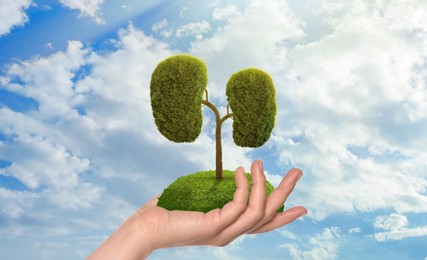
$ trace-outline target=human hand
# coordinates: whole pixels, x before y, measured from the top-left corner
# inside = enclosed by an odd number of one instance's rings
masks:
[[[267,198],[265,193],[266,181],[261,161],[255,161],[251,167],[252,179],[253,183],[248,204],[249,188],[243,167],[239,167],[235,172],[236,188],[233,200],[225,205],[222,209],[216,209],[207,213],[187,211],[169,211],[157,206],[158,195],[152,199],[133,215],[99,248],[88,258],[93,259],[140,259],[146,257],[155,249],[180,246],[210,245],[215,246],[225,246],[241,235],[268,232],[291,222],[297,218],[307,214],[307,210],[300,206],[294,207],[280,213],[276,211],[284,203],[302,174],[301,170],[293,169],[288,172],[279,185]]]

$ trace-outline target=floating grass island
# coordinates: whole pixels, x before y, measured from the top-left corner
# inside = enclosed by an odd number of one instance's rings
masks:
[[[180,210],[205,212],[205,213],[217,208],[222,208],[226,203],[230,202],[233,198],[236,187],[233,171],[224,170],[221,181],[215,178],[215,170],[198,172],[180,177],[168,187],[164,191],[160,197],[157,205],[169,210]],[[268,196],[275,188],[267,181],[266,184],[266,195]],[[251,174],[245,173],[250,186],[252,186]],[[284,206],[278,208],[278,212],[283,212]]]

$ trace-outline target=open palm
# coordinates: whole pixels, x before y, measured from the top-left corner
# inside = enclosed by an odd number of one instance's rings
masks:
[[[280,213],[275,211],[284,203],[302,174],[301,170],[293,169],[288,172],[279,185],[267,198],[265,194],[266,182],[261,161],[255,161],[251,167],[253,185],[249,196],[249,186],[242,167],[236,170],[235,178],[237,188],[232,201],[228,203],[221,209],[216,209],[207,213],[188,211],[166,210],[156,205],[158,196],[154,197],[137,212],[135,217],[142,219],[143,229],[148,230],[155,248],[198,245],[206,245],[223,246],[228,244],[241,235],[267,232],[289,223],[306,214],[307,210],[303,207],[297,206]]]

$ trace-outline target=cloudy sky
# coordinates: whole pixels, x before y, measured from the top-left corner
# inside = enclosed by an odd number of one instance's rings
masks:
[[[231,121],[223,126],[224,168],[233,170],[242,164],[247,170],[254,159],[263,159],[271,183],[276,186],[288,168],[300,167],[305,173],[286,205],[305,205],[310,213],[301,220],[267,234],[242,237],[226,248],[176,248],[156,251],[150,259],[427,259],[427,64],[427,2],[423,0],[324,0],[178,1],[46,0],[0,0],[0,250],[2,259],[81,259],[96,248],[124,219],[181,175],[214,168],[214,128],[211,111],[204,109],[204,124],[201,136],[192,144],[175,144],[165,139],[156,129],[152,115],[149,96],[150,76],[158,62],[175,53],[190,53],[205,60],[209,69],[209,99],[220,108],[222,115],[226,112],[225,84],[232,73],[247,67],[257,67],[270,73],[277,88],[278,114],[272,136],[266,145],[257,149],[245,149],[235,146],[231,137]]]

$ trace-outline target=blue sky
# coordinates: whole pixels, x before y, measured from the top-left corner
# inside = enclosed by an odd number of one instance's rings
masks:
[[[290,1],[269,0],[233,1],[154,1],[62,0],[58,1],[0,0],[0,183],[0,251],[3,259],[81,259],[92,251],[124,220],[144,203],[181,175],[214,168],[214,127],[210,111],[205,110],[202,134],[193,144],[172,144],[157,131],[152,116],[149,95],[150,76],[158,62],[175,53],[190,53],[205,60],[209,69],[209,96],[225,114],[225,84],[232,73],[247,67],[257,67],[270,73],[277,88],[278,115],[275,128],[268,143],[259,149],[245,149],[235,146],[231,137],[231,122],[223,126],[224,168],[233,170],[242,164],[247,170],[254,159],[263,159],[270,183],[277,185],[284,173],[292,167],[300,167],[305,173],[287,204],[307,206],[309,214],[301,220],[267,234],[244,236],[225,248],[177,248],[157,250],[148,259],[427,259],[427,79],[427,2],[406,0]]]

